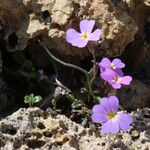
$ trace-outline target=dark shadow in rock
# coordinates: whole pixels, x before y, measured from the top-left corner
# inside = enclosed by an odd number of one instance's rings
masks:
[[[2,124],[1,125],[1,132],[6,134],[15,135],[17,133],[17,129],[10,125]]]
[[[33,149],[40,148],[46,144],[46,142],[41,140],[29,140],[31,141],[27,141],[27,145],[28,147]]]
[[[126,145],[120,141],[120,142],[117,143],[112,146],[112,149],[117,149],[126,150],[130,150],[130,148]]]
[[[15,48],[17,46],[18,42],[18,38],[15,32],[14,32],[10,34],[8,38],[8,43],[11,48]]]
[[[14,143],[13,144],[14,149],[18,149],[22,146],[23,142],[19,139],[15,139]]]
[[[42,130],[46,128],[44,124],[40,122],[39,122],[37,126],[38,128]]]
[[[150,32],[150,22],[149,17],[150,11],[150,7],[149,7],[144,4],[144,0],[143,2],[143,4],[141,0],[141,4],[136,7],[134,14],[134,19],[139,28],[137,32],[134,37],[134,41],[131,42],[125,47],[124,52],[122,56],[122,58],[126,64],[126,66],[125,70],[133,76],[133,77],[138,79],[146,84],[150,85],[150,50],[149,52],[150,46],[149,38]]]
[[[50,14],[48,10],[46,10],[42,12],[42,16],[43,20],[48,20],[46,19],[50,18]]]
[[[44,131],[43,134],[45,137],[50,137],[48,138],[52,137],[52,133],[49,131]]]

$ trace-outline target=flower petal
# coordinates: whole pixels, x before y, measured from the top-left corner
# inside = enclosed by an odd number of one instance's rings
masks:
[[[114,119],[110,120],[109,120],[102,125],[102,127],[101,131],[104,133],[110,133],[115,134],[119,132],[119,127],[118,120]]]
[[[98,41],[100,38],[102,34],[102,30],[98,29],[97,29],[92,33],[91,33],[89,41]]]
[[[71,28],[72,29],[68,29],[66,33],[66,38],[67,42],[71,43],[73,46],[78,46],[76,47],[82,48],[86,46],[88,42],[87,40],[82,40],[81,35],[80,33],[75,30]]]
[[[123,76],[123,72],[120,68],[116,68],[114,71],[117,75],[118,77],[122,77]]]
[[[112,80],[107,82],[115,89],[120,89],[121,88],[121,84],[113,81]]]
[[[112,110],[113,112],[117,112],[118,110],[119,105],[119,101],[117,97],[115,96],[110,96],[108,99]]]
[[[102,73],[107,70],[105,68],[100,66],[100,72]]]
[[[67,42],[71,43],[72,41],[80,37],[81,37],[80,33],[75,30],[76,29],[71,28],[67,30],[66,33],[66,38]]]
[[[92,109],[93,114],[94,113],[100,114],[104,115],[103,114],[105,115],[106,113],[105,109],[99,104],[97,105],[95,105]]]
[[[129,85],[132,80],[132,77],[130,76],[124,76],[123,78],[122,76],[120,83],[124,85]]]
[[[103,97],[105,98],[101,98],[100,103],[101,106],[107,113],[111,111],[111,107],[109,101],[107,97]]]
[[[114,63],[116,67],[119,68],[124,68],[125,66],[124,62],[123,64],[122,61],[119,59],[115,59],[112,61],[113,65]]]
[[[113,79],[114,76],[115,78],[116,74],[113,70],[109,69],[105,69],[105,71],[100,74],[101,78],[107,81],[108,81]]]
[[[92,31],[95,24],[95,20],[83,20],[81,21],[80,22],[80,29],[81,33],[89,33],[89,35]]]
[[[127,131],[129,129],[130,125],[133,121],[131,115],[123,113],[124,112],[119,112],[117,113],[118,117],[118,121],[119,125],[122,130]]]
[[[78,46],[76,47],[82,48],[86,46],[88,42],[87,40],[80,40],[79,38],[79,40],[75,42],[75,45],[72,43],[73,46]]]
[[[94,112],[91,117],[93,122],[98,123],[102,123],[107,121],[108,119],[107,120],[106,115],[96,114],[98,113],[95,114]]]
[[[103,67],[104,68],[110,68],[111,61],[107,58],[103,58],[101,62],[100,61],[99,66]]]

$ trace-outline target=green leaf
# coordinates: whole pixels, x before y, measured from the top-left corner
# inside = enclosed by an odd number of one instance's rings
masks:
[[[29,104],[30,106],[30,108],[33,104],[38,102],[42,100],[42,97],[40,96],[35,96],[34,98],[34,94],[29,94],[31,95],[26,95],[24,98],[24,102]]]
[[[76,99],[74,95],[73,94],[65,93],[65,94],[67,98],[70,102],[74,102]]]
[[[96,96],[94,96],[94,103],[99,103],[101,98],[102,97]]]
[[[26,95],[24,98],[24,103],[29,103],[29,102],[31,98],[29,95]]]
[[[36,103],[37,103],[42,100],[42,97],[40,96],[35,96],[33,102]]]
[[[51,103],[52,103],[54,110],[56,110],[56,108],[57,104],[55,99],[52,99]]]
[[[80,100],[76,100],[71,104],[73,105],[71,105],[73,109],[82,108],[80,107],[84,106],[82,102]]]
[[[83,120],[81,124],[84,128],[85,127],[88,121],[87,117],[83,118]]]
[[[34,94],[30,94],[30,96],[29,94],[30,98],[34,99],[32,98],[34,98]]]

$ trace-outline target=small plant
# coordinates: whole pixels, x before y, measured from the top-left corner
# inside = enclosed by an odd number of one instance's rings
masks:
[[[111,62],[108,58],[104,58],[98,63],[96,62],[96,58],[95,51],[93,47],[94,46],[93,44],[100,40],[102,36],[102,30],[100,29],[93,30],[95,24],[95,20],[81,20],[79,25],[80,29],[80,32],[77,32],[75,29],[71,28],[66,31],[66,38],[67,42],[76,47],[81,48],[87,47],[93,58],[92,63],[93,61],[93,65],[90,71],[88,71],[78,66],[64,62],[60,60],[51,54],[51,52],[45,47],[44,47],[47,52],[51,58],[63,65],[67,67],[70,67],[78,70],[85,74],[86,80],[86,87],[88,94],[88,104],[91,104],[91,102],[97,103],[99,100],[99,104],[97,104],[92,108],[92,114],[91,118],[93,122],[101,124],[101,132],[106,134],[108,135],[108,139],[107,146],[109,150],[110,148],[110,139],[112,139],[112,134],[117,134],[120,130],[127,131],[128,131],[129,128],[133,121],[133,120],[130,114],[127,114],[122,111],[118,111],[119,105],[119,101],[117,97],[115,96],[116,94],[117,89],[119,89],[130,84],[132,80],[132,77],[128,75],[126,77],[121,69],[125,67],[125,65],[120,59],[116,58],[112,61]],[[92,87],[94,79],[95,79],[99,68],[100,76],[103,80],[111,86],[111,91],[109,92],[107,97],[101,98],[95,95]],[[72,94],[68,93],[67,92],[66,96],[76,107],[72,107],[75,108],[82,107],[79,102]]]
[[[42,97],[40,96],[34,96],[34,94],[29,94],[31,95],[26,95],[24,98],[24,103],[28,103],[31,108],[34,104],[35,104],[41,101],[42,99]]]
[[[129,128],[133,121],[131,115],[123,112],[122,111],[118,112],[119,105],[119,101],[115,94],[112,96],[110,96],[112,90],[113,91],[119,89],[123,86],[125,85],[129,85],[132,81],[132,77],[127,75],[128,76],[124,76],[124,74],[122,70],[125,66],[125,65],[121,60],[116,58],[112,62],[107,58],[103,58],[101,62],[98,64],[100,71],[100,76],[104,81],[113,87],[108,95],[108,99],[107,97],[102,98],[98,98],[100,103],[92,108],[92,115],[91,117],[93,122],[102,124],[101,131],[102,133],[106,133],[108,136],[107,148],[110,149],[110,144],[111,134],[117,134],[120,130],[127,131],[128,131]],[[94,49],[89,47],[87,44],[88,44],[89,41],[98,41],[100,38],[102,34],[102,30],[98,29],[97,29],[93,32],[92,32],[95,22],[94,20],[84,20],[80,21],[80,33],[73,29],[72,28],[67,30],[66,35],[66,40],[74,46],[81,48],[85,47],[87,45],[87,46],[93,57],[93,65],[92,69],[93,73],[93,77],[90,77],[88,71],[87,78],[88,91],[92,96],[94,101],[95,99],[95,95],[93,94],[92,87],[92,81],[95,79],[96,75],[96,58]]]

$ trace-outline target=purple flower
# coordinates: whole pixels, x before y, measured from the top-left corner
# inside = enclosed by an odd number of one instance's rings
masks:
[[[66,38],[67,42],[71,43],[74,46],[78,46],[76,47],[82,48],[86,46],[89,40],[90,41],[97,41],[99,40],[102,33],[103,32],[99,29],[96,29],[93,33],[92,31],[95,24],[95,20],[83,20],[81,21],[80,22],[80,29],[81,33],[77,32],[75,29],[71,28],[67,30],[66,34]]]
[[[120,89],[121,87],[121,85],[129,85],[132,80],[132,77],[130,76],[123,76],[123,75],[122,71],[118,69],[119,70],[113,71],[110,69],[106,69],[105,71],[100,74],[100,75],[102,78],[103,79],[106,81],[108,81],[109,84],[115,89]]]
[[[118,133],[120,129],[124,131],[127,131],[129,129],[131,122],[132,124],[132,119],[131,115],[123,113],[122,111],[118,112],[119,102],[116,96],[111,96],[108,98],[105,97],[100,100],[100,104],[94,106],[92,110],[92,118],[93,122],[97,123],[101,123],[102,125],[101,131],[104,133],[110,133],[114,134]]]
[[[102,73],[103,71],[104,73],[105,69],[117,70],[121,69],[125,67],[125,64],[123,63],[122,62],[120,59],[115,59],[111,62],[108,58],[103,58],[101,62],[100,61],[99,66],[101,70]]]

